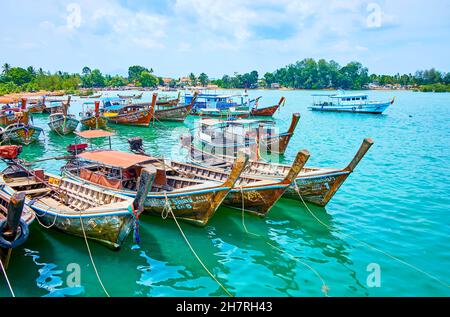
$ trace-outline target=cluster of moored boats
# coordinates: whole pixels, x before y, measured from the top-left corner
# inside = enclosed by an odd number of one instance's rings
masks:
[[[301,117],[298,113],[293,113],[289,129],[280,133],[275,123],[268,119],[285,101],[284,97],[275,108],[261,108],[255,105],[259,100],[247,102],[248,112],[258,108],[266,118],[242,118],[230,112],[225,115],[211,115],[200,119],[197,133],[181,137],[181,146],[188,154],[188,160],[184,162],[156,157],[146,152],[144,142],[140,137],[129,139],[130,152],[114,150],[111,146],[114,133],[104,129],[108,123],[147,126],[153,121],[182,121],[195,109],[195,114],[202,114],[202,110],[209,109],[198,97],[211,98],[194,93],[181,104],[179,95],[174,99],[159,99],[154,93],[150,103],[131,102],[141,97],[135,95],[104,99],[102,109],[99,101],[84,104],[79,119],[68,113],[70,98],[48,108],[45,99],[31,104],[22,98],[20,107],[7,107],[2,109],[1,123],[9,125],[3,132],[4,140],[29,145],[31,138],[11,137],[10,126],[16,124],[16,128],[36,129],[27,119],[32,112],[49,112],[49,128],[59,134],[75,133],[83,143],[70,144],[60,176],[40,169],[30,168],[30,164],[20,159],[21,145],[0,145],[0,157],[7,166],[0,174],[0,252],[4,262],[10,250],[24,241],[28,226],[35,220],[48,229],[56,229],[69,234],[94,240],[117,250],[131,231],[137,226],[139,217],[143,212],[165,218],[174,218],[204,227],[222,204],[264,218],[280,198],[295,199],[323,206],[327,204],[359,163],[373,143],[371,139],[365,139],[351,162],[342,169],[305,167],[310,155],[307,150],[300,150],[291,164],[277,164],[264,161],[264,155],[284,155]],[[109,138],[109,148],[93,149],[91,140]],[[80,122],[89,130],[75,131]],[[242,104],[240,110],[235,108],[231,111],[244,111]]]

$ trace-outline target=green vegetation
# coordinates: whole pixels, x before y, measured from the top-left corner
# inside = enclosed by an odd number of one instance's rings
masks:
[[[375,74],[369,75],[368,69],[358,62],[351,62],[343,67],[333,60],[329,61],[322,59],[315,61],[312,57],[267,73],[261,79],[257,71],[241,74],[236,73],[232,76],[226,75],[219,79],[211,80],[206,73],[202,73],[197,77],[194,73],[190,73],[187,78],[173,79],[165,83],[171,88],[213,84],[225,89],[236,88],[281,87],[301,89],[365,89],[370,84],[386,87],[399,85],[421,91],[450,92],[450,73],[441,72],[434,69],[418,71],[414,74],[379,75]],[[103,75],[99,69],[92,70],[88,67],[83,67],[81,74],[71,74],[59,71],[54,73],[46,72],[40,68],[36,70],[31,66],[27,68],[13,67],[7,63],[2,66],[0,77],[0,95],[18,92],[29,92],[41,90],[51,91],[63,90],[69,93],[78,93],[82,87],[85,91],[82,93],[88,93],[96,88],[109,87],[121,87],[131,85],[138,87],[156,87],[164,84],[163,78],[155,76],[152,69],[137,65],[129,67],[127,77],[116,75]]]

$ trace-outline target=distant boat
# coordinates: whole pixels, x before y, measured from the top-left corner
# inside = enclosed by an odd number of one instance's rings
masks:
[[[118,94],[117,96],[122,99],[141,99],[143,95],[143,93],[139,93],[141,94],[125,95]]]
[[[67,104],[63,104],[62,108],[62,112],[50,114],[50,121],[48,124],[51,130],[61,135],[65,135],[74,132],[77,127],[80,121],[76,119],[74,115],[68,114],[68,109],[70,105],[70,99]]]
[[[313,111],[345,112],[359,113],[380,114],[384,112],[388,107],[394,103],[395,97],[389,101],[369,101],[367,94],[321,94],[317,95],[313,95],[314,99],[313,104],[309,109]]]
[[[86,103],[83,104],[83,110],[80,114],[81,118],[80,121],[82,125],[91,129],[98,129],[105,128],[107,124],[107,119],[103,116],[100,113],[100,101],[95,101],[95,105],[93,110],[89,108],[85,109]]]
[[[79,123],[79,122],[75,117],[74,115],[69,114],[65,115],[62,113],[55,113],[51,115],[50,116],[50,121],[48,124],[51,130],[56,132],[59,134],[65,135],[74,132],[77,127]]]
[[[281,98],[278,104],[271,106],[260,108],[258,106],[258,102],[261,97],[255,99],[256,101],[254,105],[251,109],[251,115],[254,116],[265,116],[272,117],[279,108],[284,105],[285,101],[286,101],[285,97],[281,97]]]

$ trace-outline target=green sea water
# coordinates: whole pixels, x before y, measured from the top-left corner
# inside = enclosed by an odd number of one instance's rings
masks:
[[[282,131],[288,128],[292,112],[301,112],[302,118],[282,162],[291,162],[299,149],[307,148],[312,155],[307,165],[323,167],[343,167],[350,161],[364,138],[371,137],[375,143],[355,171],[347,180],[325,209],[308,204],[309,210],[298,201],[281,199],[265,219],[246,215],[244,221],[249,233],[245,231],[241,211],[221,207],[208,225],[202,229],[181,222],[182,229],[203,262],[231,294],[238,296],[324,296],[324,283],[330,296],[449,296],[450,239],[450,174],[448,164],[450,156],[450,94],[399,92],[368,92],[372,100],[389,99],[396,94],[397,102],[382,115],[368,115],[311,112],[306,109],[312,102],[311,91],[249,91],[251,97],[263,96],[261,105],[273,105],[284,95],[287,99],[286,105],[275,117]],[[140,229],[141,245],[135,245],[131,233],[120,251],[115,252],[93,242],[89,244],[99,274],[110,296],[226,296],[226,294],[206,272],[194,257],[173,221],[150,216],[141,216]],[[105,296],[94,271],[84,240],[41,227],[36,221],[32,226],[29,240],[14,252],[8,275],[17,296]],[[161,123],[149,128],[112,126],[117,135],[113,140],[114,149],[128,150],[127,138],[137,136],[143,137],[147,153],[181,160],[185,157],[179,146],[179,137],[195,125],[196,118],[190,116],[184,124]],[[48,116],[34,115],[34,124],[45,128],[45,135],[40,142],[24,148],[22,159],[31,160],[65,154],[65,146],[74,142],[75,136],[59,136],[48,131]],[[36,165],[57,174],[64,161],[47,161]],[[73,262],[80,267],[80,286],[71,285]],[[5,279],[0,275],[0,296],[10,296]],[[75,98],[70,112],[77,114],[81,111],[81,102]],[[143,98],[150,100],[151,94],[147,92]]]

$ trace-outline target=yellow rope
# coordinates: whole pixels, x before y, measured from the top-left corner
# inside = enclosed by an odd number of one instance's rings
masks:
[[[84,227],[83,220],[81,216],[81,209],[80,212],[80,221],[86,246],[88,251],[89,256],[94,269],[95,273],[100,284],[107,297],[111,297],[110,296],[105,287],[100,277],[98,272],[94,261],[92,255],[87,238]]]
[[[188,240],[177,220],[174,214],[172,209],[169,203],[168,208],[168,210],[172,216],[180,232],[191,251],[202,266],[204,269],[211,277],[224,291],[228,296],[233,297],[234,297],[225,287],[209,270],[197,254]],[[165,192],[166,202],[168,202],[167,195]]]
[[[2,261],[0,259],[0,265],[4,275],[10,291],[12,295],[12,297],[16,297],[9,280],[7,275],[6,270],[3,265]]]
[[[266,241],[265,241],[268,245],[286,255],[295,261],[301,264],[313,272],[320,280],[322,284],[321,291],[326,295],[324,296],[328,296],[328,294],[329,288],[320,274],[314,269],[310,266],[304,262],[298,259],[284,250],[271,244],[270,242]],[[242,186],[239,188],[241,189],[242,205],[242,224],[245,231],[248,234],[263,238],[261,235],[256,234],[249,231],[248,230],[245,224],[245,215],[244,198]]]
[[[294,187],[300,198],[303,204],[311,215],[323,226],[329,230],[333,231],[333,230],[338,232],[345,236],[346,236],[364,245],[373,250],[383,254],[388,257],[413,269],[420,273],[421,273],[447,287],[450,287],[450,285],[442,281],[438,278],[426,272],[421,269],[394,256],[363,241],[358,239],[351,235],[345,233],[340,230],[334,229],[330,226],[321,221],[311,210],[307,205],[302,196],[298,187],[297,183],[295,183]]]

